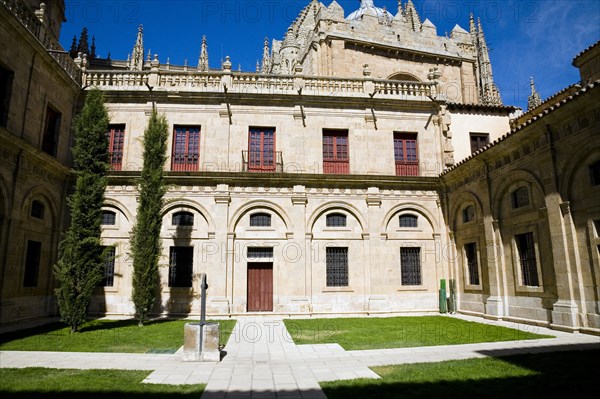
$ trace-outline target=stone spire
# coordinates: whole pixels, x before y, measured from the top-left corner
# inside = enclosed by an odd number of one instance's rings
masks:
[[[402,0],[398,0],[398,2],[397,13],[401,15],[403,14],[403,11]]]
[[[262,62],[261,73],[265,74],[270,73],[271,65],[271,60],[269,46],[269,39],[265,36]]]
[[[296,33],[292,27],[290,27],[287,32],[283,41],[280,52],[281,58],[282,58],[280,70],[281,70],[283,74],[292,74],[294,70],[297,60],[297,56],[299,51],[299,47],[298,42],[296,37]]]
[[[405,6],[404,13],[410,26],[413,31],[419,31],[421,27],[421,21],[416,9],[412,0],[408,0]]]
[[[528,99],[528,106],[527,111],[530,111],[539,106],[540,106],[542,102],[541,97],[538,91],[536,90],[533,77],[531,77],[530,82],[531,90],[531,94]]]
[[[208,72],[209,70],[209,63],[208,54],[207,41],[206,36],[203,36],[202,41],[201,51],[198,63],[198,71],[203,72]]]
[[[139,71],[143,70],[144,64],[144,56],[143,33],[143,25],[139,25],[137,37],[136,42],[133,48],[132,55],[129,67],[130,70],[139,70]]]
[[[75,59],[77,57],[78,53],[77,39],[76,35],[74,35],[70,49],[69,53],[71,57],[71,58]]]
[[[477,55],[477,77],[479,85],[479,91],[480,103],[488,105],[502,105],[502,100],[497,87],[494,82],[493,78],[491,62],[489,57],[489,53],[482,26],[480,21],[478,18],[478,23],[476,28],[474,28],[474,21],[471,17],[470,25],[470,29]]]
[[[92,39],[92,41],[90,49],[90,53],[89,58],[91,59],[95,59],[97,55],[96,53],[95,36],[93,36]]]

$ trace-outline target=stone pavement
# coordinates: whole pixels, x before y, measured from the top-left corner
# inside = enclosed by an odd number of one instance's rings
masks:
[[[224,357],[221,363],[182,363],[180,353],[168,355],[154,354],[66,353],[62,352],[0,352],[0,367],[7,368],[40,367],[58,368],[154,370],[144,382],[164,384],[207,384],[202,399],[271,398],[325,399],[318,382],[360,378],[380,378],[369,367],[385,365],[451,360],[575,349],[600,349],[600,337],[560,332],[543,328],[487,320],[465,316],[451,316],[461,319],[523,329],[557,337],[549,339],[392,349],[346,351],[337,344],[313,345],[295,345],[286,330],[282,319],[270,316],[254,317],[238,317],[238,322],[224,350]]]

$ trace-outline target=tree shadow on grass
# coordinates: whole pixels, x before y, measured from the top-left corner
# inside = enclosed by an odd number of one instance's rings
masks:
[[[4,333],[0,335],[0,344],[8,343],[12,341],[41,335],[50,336],[69,336],[70,334],[67,326],[63,323],[57,322],[31,328]],[[75,334],[90,332],[112,330],[129,327],[137,327],[138,321],[134,319],[127,319],[123,320],[92,320],[88,322],[81,328],[80,332]],[[147,322],[144,326],[156,325],[179,320],[181,319],[158,319]]]
[[[600,350],[576,351],[569,352],[540,353],[502,357],[488,378],[477,374],[482,370],[473,366],[472,375],[460,376],[455,379],[446,377],[436,381],[424,382],[411,382],[405,378],[384,376],[383,380],[358,380],[324,384],[324,391],[329,399],[355,398],[370,399],[398,399],[461,398],[485,398],[494,399],[534,397],[541,398],[570,397],[579,393],[597,391],[597,366]],[[511,365],[526,369],[522,376],[510,376],[505,378],[493,376]],[[420,371],[408,367],[400,370],[409,373],[427,372],[427,364]],[[447,370],[452,371],[453,365],[449,362]]]
[[[7,392],[0,389],[0,397],[4,399],[54,399],[58,398],[63,399],[79,399],[83,398],[104,399],[185,399],[197,399],[201,396],[201,392],[183,393],[178,393],[174,392],[168,393],[154,393],[150,392],[146,393],[118,392],[75,392],[77,391],[66,392],[62,391],[58,392],[35,392],[29,391]]]

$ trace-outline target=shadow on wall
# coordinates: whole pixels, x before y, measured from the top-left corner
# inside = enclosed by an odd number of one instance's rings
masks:
[[[166,289],[162,290],[157,301],[160,305],[160,313],[170,318],[179,318],[189,316],[192,312],[192,307],[195,296],[194,293],[194,287],[198,285],[198,276],[194,276],[194,263],[199,261],[194,258],[194,248],[192,245],[192,235],[194,230],[193,223],[190,224],[182,222],[176,225],[176,229],[173,235],[174,247],[169,248],[169,262],[168,281],[166,281]],[[162,302],[161,295],[166,293],[168,297],[166,301]],[[185,213],[181,213],[178,215],[188,215],[192,215]]]

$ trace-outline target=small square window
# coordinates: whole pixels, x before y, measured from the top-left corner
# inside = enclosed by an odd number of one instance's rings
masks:
[[[520,208],[523,207],[528,206],[530,202],[529,199],[529,190],[525,187],[520,187],[512,193],[512,205],[514,209]]]
[[[475,209],[473,205],[466,207],[463,211],[463,223],[467,223],[472,221],[475,220]]]
[[[194,216],[192,213],[188,212],[178,212],[174,214],[173,213],[172,221],[172,225],[175,226],[193,226],[194,224]]]
[[[271,247],[248,247],[247,250],[247,257],[250,258],[271,259],[273,258],[273,248]]]
[[[483,133],[470,133],[470,137],[471,149],[472,153],[474,153],[486,147],[489,143],[489,134]]]
[[[418,217],[415,215],[408,214],[404,214],[399,217],[399,226],[402,228],[417,228],[418,226]]]
[[[111,226],[117,225],[116,224],[116,213],[112,211],[103,211],[102,214],[102,225]]]
[[[253,227],[270,227],[271,225],[271,215],[270,215],[266,213],[256,213],[251,215],[250,216],[250,226]]]
[[[329,227],[346,227],[347,223],[347,218],[345,215],[338,213],[333,213],[335,214],[330,214],[326,216],[326,226]]]
[[[31,217],[38,219],[44,219],[44,214],[45,208],[43,204],[39,201],[36,200],[32,201],[31,210]]]

